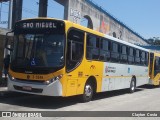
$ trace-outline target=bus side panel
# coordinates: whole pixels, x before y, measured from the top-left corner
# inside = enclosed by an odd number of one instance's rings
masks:
[[[67,77],[68,75],[67,82],[68,80],[67,85],[67,92],[66,96],[77,95],[83,94],[84,90],[84,87],[87,81],[91,76],[94,77],[97,83],[97,87],[96,92],[101,92],[102,79],[103,63],[103,62],[94,61],[84,60],[83,61],[79,67],[78,67],[73,71],[69,73],[68,73]]]
[[[105,63],[97,61],[85,60],[85,65],[84,66],[85,70],[84,74],[85,72],[85,76],[88,76],[87,81],[90,77],[94,77],[97,83],[97,90],[95,91],[100,92],[101,92],[102,80],[103,68],[103,64]]]
[[[77,90],[80,85],[81,87],[81,83],[79,83],[79,81],[84,82],[82,81],[83,77],[83,74],[84,72],[82,68],[83,68],[83,61],[80,66],[79,66],[74,70],[66,74],[66,96],[70,96],[77,95]]]
[[[66,95],[67,96],[78,95],[83,94],[85,85],[87,81],[91,76],[94,77],[97,83],[97,87],[96,91],[99,92],[101,92],[102,79],[103,63],[103,62],[94,61],[86,60],[84,59],[80,65],[72,71],[66,74],[67,78],[66,76],[67,80]]]
[[[137,66],[124,64],[110,63],[104,63],[103,73],[102,86],[102,91],[108,91],[121,89],[128,88],[130,87],[130,83],[133,76],[137,77],[136,78],[136,86],[138,86],[143,85],[148,83],[148,68],[144,66]]]
[[[153,81],[153,85],[160,85],[160,73],[158,73],[155,77]]]

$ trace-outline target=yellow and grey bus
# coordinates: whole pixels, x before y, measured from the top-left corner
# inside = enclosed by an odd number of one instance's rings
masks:
[[[36,18],[34,19],[28,19],[19,21],[16,23],[13,31],[14,35],[14,41],[12,46],[9,50],[11,51],[11,58],[8,81],[8,89],[11,91],[33,94],[49,96],[59,96],[66,97],[70,96],[81,95],[82,101],[87,102],[91,100],[94,93],[123,89],[129,88],[130,92],[133,93],[137,86],[148,84],[149,78],[149,50],[137,46],[90,29],[74,23],[64,20],[60,20],[49,18]],[[7,40],[6,45],[7,47]]]
[[[149,71],[149,75],[150,79],[149,80],[149,84],[157,86],[158,85],[159,87],[160,83],[160,53],[152,51],[150,53],[150,60]]]

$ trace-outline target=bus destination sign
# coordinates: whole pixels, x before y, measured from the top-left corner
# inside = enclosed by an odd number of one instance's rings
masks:
[[[36,29],[41,28],[43,29],[44,28],[57,28],[56,24],[53,22],[27,22],[29,23],[25,22],[24,22],[22,26],[25,30],[26,28],[29,29],[38,28]]]
[[[55,33],[59,32],[62,33],[62,32],[64,33],[65,26],[63,21],[53,20],[36,20],[32,19],[34,20],[23,20],[16,23],[15,28],[15,32],[16,34],[25,33],[43,33],[41,32],[45,33],[46,32],[51,33]]]

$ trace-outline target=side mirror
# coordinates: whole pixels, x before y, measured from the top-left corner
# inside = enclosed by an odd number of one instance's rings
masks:
[[[9,41],[8,34],[13,33],[13,31],[6,33],[5,44],[5,46],[4,46],[7,50],[12,51],[13,51],[13,49],[8,47],[9,43],[7,42]]]

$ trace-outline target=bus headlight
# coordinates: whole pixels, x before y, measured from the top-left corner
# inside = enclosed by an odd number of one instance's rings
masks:
[[[9,73],[8,75],[9,79],[13,81],[15,80],[14,76],[13,78]]]
[[[55,80],[60,80],[63,76],[64,75],[60,75],[56,77],[55,76]]]
[[[56,77],[55,77],[52,79],[44,82],[46,85],[47,83],[47,85],[52,83],[56,81],[61,79],[63,76],[64,75],[60,75]]]

